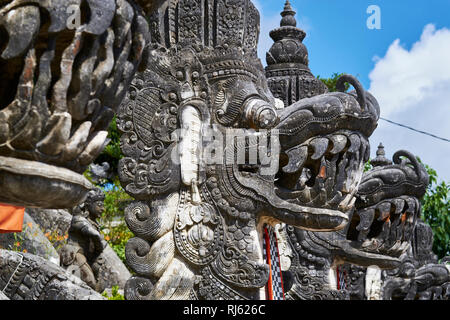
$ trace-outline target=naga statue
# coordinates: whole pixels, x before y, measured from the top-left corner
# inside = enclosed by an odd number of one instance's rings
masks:
[[[414,229],[420,213],[420,204],[419,200],[425,193],[429,178],[424,166],[419,163],[413,155],[406,151],[399,151],[394,154],[393,163],[384,157],[383,145],[379,146],[376,159],[371,160],[373,168],[363,175],[356,197],[355,211],[351,214],[350,221],[344,229],[338,231],[321,233],[296,229],[291,226],[286,226],[286,232],[292,248],[293,257],[289,270],[292,274],[292,284],[286,294],[287,298],[298,299],[351,299],[352,290],[361,290],[360,286],[365,284],[358,281],[364,273],[359,267],[368,267],[375,266],[379,268],[388,270],[397,268],[401,262],[400,256],[408,250],[413,237]],[[354,282],[360,283],[351,289],[352,279],[346,279],[347,285],[338,287],[337,269],[345,266],[349,269],[353,265],[353,270],[347,270],[347,278],[360,273],[360,277],[355,277]],[[363,297],[362,293],[355,296]]]
[[[119,178],[125,190],[137,200],[127,207],[125,219],[129,228],[135,235],[126,246],[127,263],[136,274],[127,282],[124,297],[131,299],[269,299],[276,290],[266,290],[266,284],[278,282],[273,272],[278,266],[267,263],[271,250],[263,250],[263,245],[273,234],[273,226],[281,222],[293,227],[320,233],[342,230],[350,221],[364,164],[369,158],[368,138],[377,126],[379,107],[374,97],[364,90],[355,77],[345,75],[338,82],[339,91],[304,98],[286,107],[271,92],[260,61],[256,54],[259,32],[259,14],[250,0],[170,0],[159,1],[149,14],[152,45],[146,63],[148,69],[137,74],[118,113],[118,127],[121,132],[121,147],[125,157],[119,162]],[[348,93],[344,91],[346,81],[354,86],[356,91]]]
[[[381,290],[382,299],[387,300],[450,300],[450,257],[445,257],[439,264],[436,255],[432,252],[433,240],[433,234],[430,226],[419,219],[416,226],[409,250],[401,257],[401,263],[399,267],[393,270],[388,270],[384,271],[384,275],[383,284]]]
[[[397,290],[398,279],[381,279],[381,269],[385,269],[384,273],[393,275],[398,274],[398,268],[404,259],[404,255],[414,247],[413,238],[423,224],[415,224],[420,214],[420,199],[425,193],[429,180],[426,170],[413,155],[406,151],[399,151],[394,156],[394,165],[384,157],[384,148],[380,143],[376,158],[370,161],[374,169],[364,174],[356,195],[355,210],[350,213],[350,221],[344,229],[331,232],[318,232],[300,229],[288,224],[282,224],[277,227],[278,244],[281,267],[279,278],[283,278],[285,299],[390,299],[389,294],[383,295],[382,291]],[[275,42],[267,54],[266,76],[272,93],[286,104],[299,103],[307,98],[319,97],[328,91],[322,82],[313,76],[308,66],[309,61],[307,49],[302,42],[306,34],[303,30],[296,27],[295,13],[288,0],[282,13],[281,27],[272,31],[270,35]],[[433,269],[442,276],[434,277],[442,282],[446,274],[446,268],[442,265]],[[401,281],[410,283],[410,279]],[[428,279],[432,272],[427,272]],[[324,178],[330,177],[324,173]]]

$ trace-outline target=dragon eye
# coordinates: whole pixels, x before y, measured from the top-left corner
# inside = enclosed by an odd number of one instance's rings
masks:
[[[169,94],[168,96],[171,101],[175,101],[177,98],[177,97],[176,93],[172,93],[174,92],[170,93]]]
[[[178,71],[176,74],[176,78],[180,81],[184,80],[184,75],[182,71]]]

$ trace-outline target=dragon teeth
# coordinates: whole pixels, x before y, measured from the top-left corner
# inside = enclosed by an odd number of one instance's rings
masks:
[[[347,137],[343,135],[337,134],[329,137],[329,138],[333,145],[333,147],[330,151],[330,153],[334,155],[340,153],[346,147],[347,143]]]
[[[289,163],[284,167],[282,169],[283,172],[288,173],[293,173],[297,172],[302,169],[303,166],[308,157],[308,146],[299,146],[301,147],[294,148],[287,151],[286,154],[287,154],[289,159]]]
[[[315,138],[310,144],[314,151],[314,153],[311,157],[312,160],[317,160],[321,158],[324,155],[328,148],[329,142],[330,141],[326,138]]]
[[[359,151],[361,144],[361,140],[359,136],[355,134],[351,134],[349,138],[350,142],[350,146],[348,150],[349,153],[355,153],[358,151]]]

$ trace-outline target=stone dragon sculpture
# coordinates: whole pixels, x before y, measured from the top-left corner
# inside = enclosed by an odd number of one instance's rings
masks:
[[[369,156],[368,138],[376,127],[380,111],[376,100],[351,76],[342,77],[338,83],[341,88],[347,81],[357,89],[354,93],[333,92],[301,100],[286,108],[276,109],[279,105],[268,88],[262,65],[256,55],[259,27],[259,13],[249,0],[218,1],[160,1],[150,16],[153,45],[147,63],[147,70],[137,75],[119,111],[118,128],[122,132],[121,147],[125,157],[119,162],[119,176],[124,189],[137,200],[126,209],[126,223],[136,236],[129,241],[126,248],[127,263],[137,274],[126,283],[126,299],[262,299],[269,274],[268,266],[263,262],[261,225],[281,222],[311,231],[332,231],[344,228],[354,205],[363,167]]]
[[[432,252],[433,240],[433,233],[430,226],[419,219],[414,232],[409,250],[401,257],[401,264],[396,268],[392,270],[385,270],[383,276],[383,284],[381,288],[382,299],[387,300],[450,300],[450,257],[444,257],[440,264],[435,254]]]
[[[404,258],[412,256],[411,249],[417,247],[417,235],[423,223],[415,224],[420,214],[420,199],[425,193],[428,183],[428,176],[424,167],[408,151],[400,151],[394,154],[394,164],[384,157],[384,147],[380,144],[376,158],[370,161],[374,168],[364,174],[356,196],[355,210],[350,215],[350,221],[344,229],[331,232],[318,232],[302,230],[286,224],[277,225],[278,243],[281,254],[285,299],[390,299],[393,292],[402,292],[399,287],[414,288],[414,278],[398,278],[401,273],[398,268],[411,260]],[[308,66],[309,61],[307,49],[302,42],[306,34],[303,30],[296,27],[295,12],[287,0],[279,27],[269,34],[275,42],[267,54],[266,74],[270,89],[275,96],[287,104],[322,95],[327,91],[322,82],[313,76]],[[436,282],[443,281],[446,273],[445,266],[434,267]],[[432,282],[431,270],[421,282],[421,290]],[[419,268],[421,259],[415,259],[415,268]],[[424,251],[432,252],[429,245]],[[379,268],[384,269],[383,276]]]
[[[399,151],[394,154],[394,163],[382,157],[384,153],[381,146],[378,151],[378,157],[371,162],[375,167],[364,174],[356,196],[357,198],[354,212],[351,214],[350,221],[344,229],[338,231],[321,233],[296,229],[289,226],[285,228],[293,253],[293,258],[288,272],[293,272],[291,285],[287,293],[287,298],[311,299],[311,296],[317,299],[349,299],[352,289],[342,290],[337,290],[336,276],[336,268],[345,264],[362,267],[376,266],[387,270],[397,268],[401,262],[400,256],[410,248],[416,223],[420,214],[420,204],[419,199],[423,196],[428,185],[428,175],[425,169],[411,153],[404,151]]]

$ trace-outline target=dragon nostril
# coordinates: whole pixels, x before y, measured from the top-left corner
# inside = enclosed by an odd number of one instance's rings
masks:
[[[277,124],[278,120],[278,116],[274,107],[270,105],[265,101],[261,99],[255,98],[253,99],[249,99],[244,110],[244,115],[247,122],[253,127],[262,129],[266,129],[273,128]]]
[[[176,78],[180,81],[184,80],[184,75],[182,71],[178,71],[176,74]]]
[[[277,120],[277,116],[273,109],[264,109],[260,114],[258,119],[259,127],[262,128],[269,128],[274,126]]]

